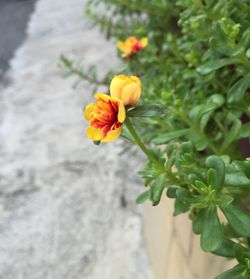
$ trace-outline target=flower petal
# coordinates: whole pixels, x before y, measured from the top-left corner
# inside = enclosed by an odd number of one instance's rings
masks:
[[[141,88],[140,83],[135,82],[131,82],[131,83],[125,86],[122,91],[121,98],[123,101],[125,106],[128,105],[135,105],[135,104],[139,99],[141,95]]]
[[[131,55],[131,50],[132,52],[131,48],[130,44],[129,44],[125,42],[119,41],[117,44],[118,49],[123,53],[122,56],[123,57],[127,57]]]
[[[107,135],[103,140],[102,138],[101,142],[109,142],[117,139],[121,133],[122,129],[122,127],[117,128],[119,129],[109,131],[107,134]]]
[[[121,97],[121,93],[124,86],[126,85],[127,81],[127,77],[124,75],[116,75],[112,80],[110,86],[110,95],[113,97],[120,99]]]
[[[129,45],[127,46],[132,46],[133,45],[138,41],[136,37],[135,36],[131,36],[127,38],[125,42],[125,44]]]
[[[130,79],[131,79],[135,82],[138,83],[138,84],[141,88],[141,80],[136,76],[131,76]]]
[[[85,106],[84,112],[84,116],[86,120],[90,121],[91,117],[91,114],[95,106],[95,105],[96,104],[93,103],[89,104],[86,108]]]
[[[120,123],[123,123],[126,117],[126,112],[125,107],[123,103],[123,102],[120,101],[119,104],[118,110],[118,114],[117,118]]]
[[[95,97],[97,100],[100,99],[104,100],[104,101],[108,102],[111,98],[110,96],[104,93],[97,93],[96,92]]]
[[[86,132],[88,138],[94,141],[98,141],[102,140],[103,135],[101,130],[96,128],[92,126],[88,126],[90,127],[87,127]]]
[[[144,49],[148,44],[148,39],[149,38],[145,37],[141,39],[140,42]]]
[[[117,45],[118,49],[123,52],[126,53],[130,51],[130,49],[124,42],[120,41],[117,43]]]

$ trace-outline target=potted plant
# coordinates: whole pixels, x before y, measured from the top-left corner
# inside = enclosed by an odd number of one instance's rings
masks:
[[[132,144],[137,144],[147,158],[144,169],[139,173],[145,179],[145,190],[136,200],[139,204],[149,200],[153,206],[170,203],[165,196],[174,201],[173,216],[187,213],[194,234],[199,236],[201,249],[211,254],[216,264],[218,256],[235,260],[235,266],[218,275],[216,279],[250,278],[250,170],[249,147],[250,127],[249,119],[250,113],[250,3],[246,0],[180,0],[176,1],[138,0],[105,0],[100,4],[108,9],[108,13],[97,8],[99,1],[87,1],[87,15],[105,31],[108,38],[116,38],[119,55],[124,65],[114,73],[108,73],[103,82],[110,86],[110,95],[96,94],[96,102],[85,108],[85,117],[91,123],[86,134],[97,144],[112,141],[121,135]],[[72,62],[63,56],[61,60],[68,71],[94,83],[99,83],[91,72],[78,70]],[[152,225],[155,220],[161,220],[165,224],[164,214],[169,214],[163,205],[163,211],[156,211],[159,218],[152,218]],[[200,273],[192,266],[192,278],[199,278],[212,275]],[[163,240],[156,246],[164,252],[166,248]],[[188,251],[185,255],[185,260],[189,263]],[[163,262],[160,268],[164,269],[168,264]],[[156,278],[169,278],[159,276],[168,276],[163,273]],[[148,221],[152,207],[147,214]],[[176,236],[172,241],[179,241]],[[182,225],[178,229],[180,235]]]

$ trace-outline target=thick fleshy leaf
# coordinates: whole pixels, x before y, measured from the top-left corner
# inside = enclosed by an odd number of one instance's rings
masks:
[[[236,171],[232,172],[228,172],[225,177],[225,182],[223,183],[227,186],[233,186],[237,187],[242,186],[249,187],[250,185],[250,180],[243,172],[239,171]]]
[[[136,203],[138,204],[142,204],[144,202],[149,199],[149,191],[146,191],[142,193],[136,198]]]
[[[197,68],[197,71],[201,74],[206,75],[204,74],[208,74],[214,71],[227,65],[233,64],[235,62],[231,59],[229,59],[225,58],[225,59],[216,60],[208,62],[204,64]]]
[[[194,144],[197,150],[198,151],[202,151],[207,147],[208,143],[207,138],[202,136],[203,135],[196,134],[196,135],[193,139]],[[191,141],[191,136],[190,139]]]
[[[200,209],[198,213],[194,218],[192,225],[193,232],[196,234],[201,234],[202,232],[204,222],[205,224],[205,219],[206,209]]]
[[[239,132],[240,138],[249,138],[250,136],[250,123],[245,123],[247,124],[242,125]]]
[[[154,139],[153,138],[153,143],[157,144],[158,145],[167,143],[172,140],[179,138],[186,135],[190,132],[190,129],[183,129],[181,130],[174,131],[172,132],[162,133]]]
[[[127,115],[130,117],[152,117],[156,116],[161,117],[166,115],[167,113],[166,109],[164,106],[160,105],[139,105],[141,106],[137,106],[127,111]]]
[[[219,206],[223,207],[227,206],[232,203],[234,199],[233,198],[232,196],[224,194],[220,194],[216,199],[216,204]]]
[[[169,198],[173,199],[177,197],[176,190],[177,192],[178,187],[177,187],[172,186],[168,187],[166,194],[168,198]]]
[[[228,94],[228,102],[230,103],[240,101],[244,96],[246,91],[250,86],[250,73],[248,74],[235,83],[229,91]]]
[[[236,161],[234,162],[237,167],[246,175],[246,177],[250,179],[250,158],[245,161]]]
[[[182,213],[184,213],[188,211],[190,207],[191,201],[190,203],[191,196],[188,190],[184,188],[179,188],[176,192],[176,196],[177,196],[175,201],[174,210],[174,214],[172,215],[176,216]]]
[[[213,250],[213,254],[215,254],[219,256],[225,257],[232,258],[236,257],[236,255],[242,252],[247,251],[247,249],[239,244],[229,239],[225,238],[224,238],[222,243],[220,247],[214,251]]]
[[[226,167],[226,173],[224,185],[227,186],[232,187],[240,187],[238,186],[249,187],[250,185],[250,159],[246,159],[245,161],[234,161],[230,164],[227,164]]]
[[[242,273],[243,273],[245,268],[244,265],[238,265],[233,268],[224,272],[216,277],[215,279],[247,279],[243,277]]]
[[[153,206],[157,206],[155,205],[159,204],[162,194],[163,191],[166,184],[166,174],[164,173],[160,175],[155,179],[150,187],[150,199],[152,202]]]
[[[239,119],[235,119],[231,128],[225,140],[222,145],[221,150],[225,150],[235,141],[239,138],[240,138],[240,131],[242,124],[240,120]]]
[[[201,247],[204,251],[209,252],[215,251],[217,249],[221,246],[223,239],[223,231],[222,226],[218,217],[216,207],[210,207],[206,209],[205,218],[206,222],[203,225],[201,236]]]
[[[233,230],[241,236],[250,237],[250,214],[232,205],[229,205],[225,207],[220,207],[227,219],[229,223],[229,224],[233,229]]]
[[[218,187],[218,183],[217,172],[216,173],[215,169],[210,168],[207,173],[207,181],[208,185],[210,185],[215,189],[219,188]]]
[[[189,116],[194,122],[199,123],[200,121],[200,120],[204,122],[205,120],[204,116],[208,116],[208,119],[214,111],[223,105],[225,101],[225,99],[222,95],[218,94],[214,94],[206,101],[208,102],[198,105],[197,105],[189,112]],[[204,123],[201,125],[204,126]]]
[[[212,155],[206,159],[206,166],[215,170],[216,171],[216,175],[213,173],[208,174],[208,179],[210,183],[213,183],[213,185],[211,184],[217,192],[222,188],[225,177],[225,164],[223,160],[219,157],[215,155]]]

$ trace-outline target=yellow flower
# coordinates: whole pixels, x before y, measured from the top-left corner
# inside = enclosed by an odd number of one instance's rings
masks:
[[[112,80],[110,86],[110,94],[111,96],[121,100],[124,104],[126,106],[132,106],[136,104],[139,99],[141,95],[141,83],[140,79],[135,76],[116,75]]]
[[[117,45],[118,49],[122,52],[122,57],[125,58],[129,58],[133,55],[142,50],[148,45],[148,39],[145,37],[140,40],[133,36],[130,36],[132,37],[128,37],[125,41],[119,41]]]
[[[116,98],[107,95],[102,93],[95,94],[96,102],[90,104],[85,108],[84,115],[86,119],[90,122],[90,126],[87,128],[86,133],[89,138],[94,141],[108,142],[114,140],[118,138],[122,130],[122,126],[126,116],[125,108],[123,102]]]

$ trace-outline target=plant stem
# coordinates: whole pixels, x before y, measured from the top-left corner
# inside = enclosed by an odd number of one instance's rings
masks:
[[[137,144],[141,149],[147,157],[149,161],[150,161],[158,167],[162,172],[166,173],[169,181],[176,185],[180,185],[181,183],[181,182],[171,171],[166,169],[148,149],[147,149],[134,128],[129,118],[130,117],[127,117],[124,123]]]
[[[160,164],[160,163],[150,151],[146,148],[144,144],[141,140],[133,126],[128,116],[125,121],[125,124],[127,128],[137,144],[151,162],[158,166],[160,169],[165,171],[165,170],[164,166]]]
[[[75,68],[71,67],[70,69],[73,74],[77,75],[82,79],[87,81],[91,84],[93,84],[93,83],[99,86],[106,86],[108,85],[103,82],[93,78],[85,74],[81,71]]]

